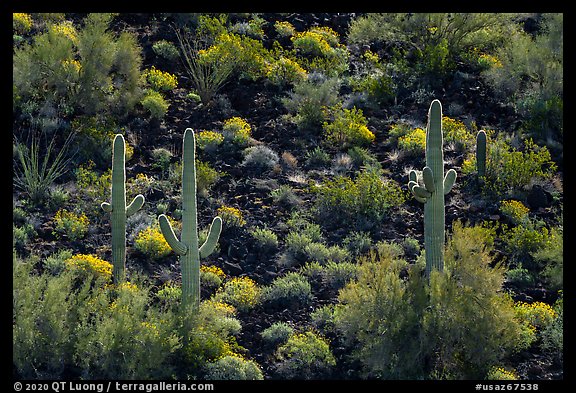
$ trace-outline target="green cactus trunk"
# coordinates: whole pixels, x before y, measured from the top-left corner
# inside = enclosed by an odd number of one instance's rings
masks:
[[[114,139],[113,144],[112,169],[111,203],[104,202],[100,205],[104,211],[111,213],[112,251],[113,273],[113,279],[116,284],[123,282],[125,278],[126,244],[126,218],[133,214],[142,207],[145,198],[140,194],[135,197],[128,207],[126,205],[126,190],[125,183],[126,179],[125,168],[125,142],[122,134],[117,134]]]
[[[197,210],[196,181],[195,146],[194,132],[190,129],[186,129],[184,133],[183,148],[182,181],[182,194],[183,206],[181,239],[178,240],[166,216],[162,214],[158,218],[162,233],[172,250],[178,254],[180,259],[182,278],[182,303],[184,307],[191,306],[197,310],[200,302],[200,258],[210,255],[216,246],[222,227],[222,221],[220,217],[215,217],[212,222],[206,242],[200,248],[198,237]]]
[[[423,170],[423,188],[418,184],[416,172],[410,171],[408,187],[418,201],[424,203],[424,229],[426,264],[426,273],[428,276],[433,269],[443,272],[444,264],[445,222],[445,202],[444,197],[451,189],[456,179],[456,173],[452,168],[444,175],[442,120],[442,108],[439,100],[434,100],[429,109],[426,136],[426,166]]]
[[[477,135],[476,144],[476,160],[477,174],[479,178],[485,176],[486,165],[487,143],[487,136],[484,130],[480,130]]]

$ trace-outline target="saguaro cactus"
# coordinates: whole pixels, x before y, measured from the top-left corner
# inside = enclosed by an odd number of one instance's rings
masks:
[[[222,227],[222,220],[217,215],[212,221],[207,239],[203,245],[199,248],[197,216],[195,149],[195,138],[193,130],[189,128],[184,131],[183,148],[182,185],[182,197],[183,203],[181,240],[178,240],[167,217],[162,213],[158,218],[161,231],[173,251],[179,255],[182,275],[182,294],[183,306],[192,306],[197,310],[200,302],[200,259],[211,254],[216,247]]]
[[[126,190],[125,183],[126,179],[125,168],[125,141],[123,135],[117,134],[114,139],[113,144],[111,198],[111,203],[104,202],[100,205],[104,211],[111,213],[112,249],[113,275],[113,279],[116,284],[124,281],[125,277],[126,241],[126,218],[130,216],[140,209],[144,202],[144,197],[140,194],[136,196],[128,206],[126,206]]]
[[[427,276],[434,269],[443,271],[444,262],[445,226],[445,205],[444,197],[452,188],[456,179],[456,172],[451,168],[444,176],[442,117],[442,107],[440,101],[434,99],[429,109],[426,136],[426,164],[422,173],[424,188],[419,185],[416,172],[411,170],[409,177],[408,187],[418,201],[424,203],[424,225],[426,268]]]
[[[477,173],[478,177],[485,176],[486,164],[486,156],[487,152],[486,148],[487,142],[487,136],[485,130],[481,130],[477,133],[476,144],[476,161]]]

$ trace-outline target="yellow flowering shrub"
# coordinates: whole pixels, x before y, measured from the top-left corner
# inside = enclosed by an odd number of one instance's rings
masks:
[[[459,120],[453,119],[447,116],[442,116],[442,126],[444,142],[448,143],[452,142],[456,144],[460,149],[469,148],[474,145],[476,140],[476,136],[471,133],[467,128],[465,124]]]
[[[275,21],[274,26],[275,31],[277,32],[279,36],[283,37],[287,37],[292,36],[296,33],[296,31],[294,27],[290,22],[286,21]]]
[[[224,273],[222,269],[217,266],[213,265],[208,266],[206,265],[201,265],[200,267],[200,271],[206,273],[214,274],[216,276],[222,279],[226,279],[226,274]]]
[[[78,35],[77,31],[73,25],[71,21],[63,21],[63,22],[56,24],[51,25],[49,28],[50,33],[66,37],[68,39],[73,43],[76,44],[78,43]]]
[[[486,377],[487,380],[518,380],[519,378],[515,371],[513,370],[508,370],[502,367],[498,367],[494,366],[489,371]]]
[[[144,73],[146,80],[154,91],[168,91],[172,90],[178,86],[177,78],[175,75],[159,70],[152,66],[151,69],[145,71]]]
[[[282,56],[277,60],[269,63],[266,69],[266,77],[274,84],[280,85],[289,83],[293,84],[304,81],[307,77],[307,71],[303,68],[295,61],[286,57]]]
[[[136,249],[153,260],[157,260],[166,257],[172,250],[157,225],[153,225],[137,233],[134,243]]]
[[[84,237],[88,230],[89,221],[86,215],[82,213],[78,214],[70,212],[66,209],[59,209],[53,218],[54,226],[54,230],[53,234],[58,237],[65,236],[71,240],[78,240]]]
[[[224,226],[241,227],[245,225],[246,223],[240,210],[236,208],[227,206],[221,206],[217,211],[217,215],[220,216],[223,221]]]
[[[246,144],[251,136],[251,127],[246,120],[239,117],[233,117],[224,121],[223,128],[224,138],[231,140],[236,143],[241,144]]]
[[[528,323],[537,330],[540,331],[553,322],[557,315],[556,311],[548,304],[543,302],[535,302],[531,303],[523,302],[517,302],[515,305],[515,310],[516,314],[519,319]]]
[[[519,224],[526,221],[530,210],[522,202],[514,200],[505,200],[501,202],[500,207],[501,212],[511,220],[515,224]]]
[[[413,130],[398,138],[398,147],[405,151],[415,154],[419,154],[424,152],[426,145],[426,131],[421,128],[415,128]]]
[[[254,281],[248,277],[235,277],[226,282],[216,295],[215,299],[233,306],[240,311],[246,311],[257,305],[259,301],[260,289],[255,281]]]
[[[68,269],[73,269],[85,272],[93,275],[99,277],[103,277],[109,279],[112,275],[112,264],[108,262],[103,260],[92,254],[77,254],[64,261]]]
[[[196,138],[196,143],[199,149],[207,149],[214,148],[221,144],[224,140],[224,136],[220,132],[204,130],[199,132],[195,134]]]
[[[30,14],[24,13],[13,13],[13,29],[14,33],[19,34],[23,34],[27,33],[31,30],[33,23],[32,18]]]
[[[334,118],[333,122],[324,122],[323,127],[327,143],[334,147],[343,148],[355,146],[364,146],[371,143],[375,140],[375,136],[367,127],[367,120],[364,116],[362,110],[355,107],[351,109],[337,109]]]

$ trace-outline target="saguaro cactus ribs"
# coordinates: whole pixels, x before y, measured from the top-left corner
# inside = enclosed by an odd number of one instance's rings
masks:
[[[211,254],[216,247],[222,227],[222,220],[218,216],[214,218],[210,227],[208,236],[204,244],[199,248],[197,217],[196,175],[195,156],[195,137],[192,129],[188,128],[184,131],[183,148],[182,183],[182,199],[183,203],[181,240],[178,240],[166,215],[162,214],[158,217],[161,231],[172,250],[180,256],[180,260],[182,276],[182,292],[183,306],[192,306],[197,309],[200,302],[200,259]]]
[[[425,240],[426,274],[429,275],[433,268],[443,272],[444,260],[443,256],[445,240],[445,204],[444,197],[452,188],[456,179],[456,173],[452,168],[444,175],[442,120],[442,107],[440,101],[434,99],[429,109],[426,136],[426,164],[422,173],[424,188],[418,184],[417,174],[414,170],[409,173],[408,187],[418,201],[424,203],[424,234]]]
[[[144,202],[144,196],[138,194],[127,207],[126,204],[126,190],[125,183],[126,179],[125,168],[125,141],[123,135],[117,134],[114,139],[113,144],[112,169],[111,203],[104,202],[100,205],[104,211],[111,213],[112,249],[113,275],[114,283],[124,282],[125,276],[126,244],[126,218],[132,215],[142,207]]]

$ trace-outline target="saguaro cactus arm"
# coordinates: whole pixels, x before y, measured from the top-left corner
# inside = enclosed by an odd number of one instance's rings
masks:
[[[212,222],[209,231],[208,237],[204,243],[199,249],[200,258],[204,258],[210,255],[214,250],[218,242],[222,227],[222,219],[219,217],[215,217]]]
[[[178,240],[168,219],[166,215],[161,214],[158,218],[161,231],[167,242],[173,251],[179,255],[184,255],[188,252],[188,248],[182,241]]]
[[[145,200],[143,195],[139,194],[138,194],[126,208],[126,216],[129,217],[139,210],[143,205]]]
[[[448,194],[451,190],[456,181],[457,175],[456,171],[454,169],[450,169],[446,174],[443,184],[444,184],[444,195]]]

